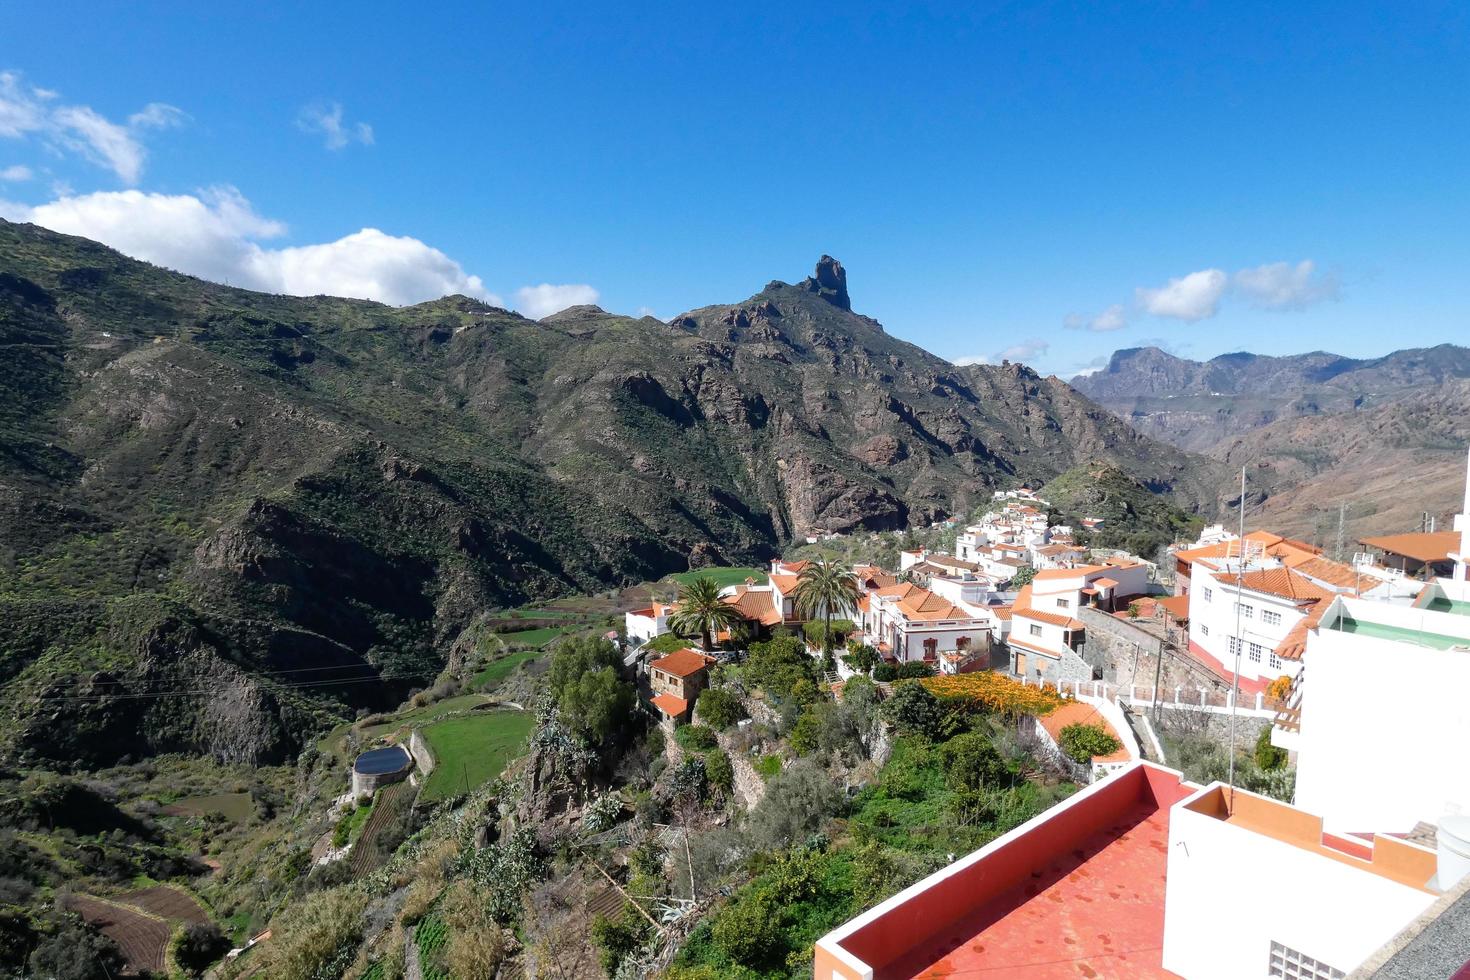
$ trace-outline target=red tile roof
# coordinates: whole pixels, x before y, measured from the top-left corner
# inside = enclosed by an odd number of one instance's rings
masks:
[[[1459,549],[1459,533],[1455,531],[1420,532],[1360,538],[1359,543],[1391,554],[1403,556],[1426,563],[1448,561],[1448,554]]]
[[[769,576],[770,584],[776,587],[778,591],[785,595],[790,595],[795,589],[799,581],[799,576],[792,574],[774,574]]]
[[[1243,589],[1277,595],[1299,602],[1312,601],[1330,597],[1335,594],[1325,589],[1309,578],[1288,568],[1276,568],[1247,572],[1238,578]],[[1234,583],[1235,576],[1225,576],[1219,580],[1223,587]]]
[[[652,704],[663,713],[671,717],[682,716],[688,709],[689,705],[686,700],[667,693],[661,693],[650,699]]]
[[[1361,572],[1353,566],[1318,556],[1297,563],[1293,563],[1291,567],[1296,571],[1328,585],[1343,589],[1369,591],[1383,584],[1383,580],[1373,575]]]
[[[653,662],[649,667],[680,677],[686,677],[705,669],[713,661],[708,656],[691,649],[685,648],[674,652]]]
[[[1035,609],[1031,604],[1032,596],[1032,586],[1028,584],[1019,590],[1012,611],[1013,616],[1030,619],[1040,622],[1065,627],[1071,629],[1082,629],[1086,626],[1080,621],[1065,615]]]
[[[783,618],[780,610],[776,607],[774,594],[766,589],[751,589],[744,587],[737,587],[736,593],[724,598],[725,603],[734,607],[742,618],[768,626],[780,625]]]

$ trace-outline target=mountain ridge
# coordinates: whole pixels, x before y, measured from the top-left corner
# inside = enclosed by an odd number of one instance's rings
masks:
[[[8,707],[0,712],[0,744],[21,756],[86,765],[162,751],[204,752],[234,762],[285,758],[328,720],[394,701],[469,641],[483,610],[647,580],[699,564],[759,562],[808,531],[898,528],[965,511],[999,485],[1044,481],[1083,462],[1113,463],[1197,513],[1215,508],[1213,463],[1146,439],[1065,384],[1019,365],[957,367],[885,332],[877,321],[851,311],[842,265],[826,256],[801,284],[773,283],[742,302],[701,307],[664,322],[577,306],[537,321],[460,296],[399,308],[364,301],[251,293],[155,268],[85,240],[0,222],[0,391],[0,679]],[[184,706],[151,695],[211,675],[233,678],[218,694]],[[305,691],[270,678],[282,669],[323,683]],[[383,684],[332,685],[345,669]]]

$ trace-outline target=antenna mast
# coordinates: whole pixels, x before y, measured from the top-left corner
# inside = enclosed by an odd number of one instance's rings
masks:
[[[1242,464],[1239,506],[1239,538],[1240,546],[1237,564],[1235,603],[1234,662],[1232,689],[1230,700],[1230,732],[1228,784],[1230,791],[1230,806],[1233,813],[1237,718],[1237,706],[1239,690],[1239,676],[1243,643],[1241,612],[1245,555],[1246,466]]]

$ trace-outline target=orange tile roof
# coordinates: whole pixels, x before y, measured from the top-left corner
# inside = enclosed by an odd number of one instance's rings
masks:
[[[1419,532],[1360,538],[1359,543],[1389,553],[1406,557],[1426,563],[1448,561],[1448,554],[1459,549],[1459,533],[1455,531]]]
[[[1335,594],[1323,588],[1306,576],[1287,568],[1274,568],[1247,572],[1238,578],[1242,587],[1249,590],[1277,595],[1299,602],[1312,601],[1330,597]],[[1219,580],[1222,587],[1234,584],[1236,576],[1230,575]]]
[[[667,693],[662,693],[650,698],[651,703],[663,713],[671,717],[677,717],[682,715],[687,711],[689,706],[686,700]]]
[[[972,615],[944,598],[924,589],[916,589],[899,600],[898,609],[906,619],[920,621],[934,621],[960,619],[973,619]]]
[[[1155,600],[1158,605],[1163,607],[1170,617],[1177,621],[1189,620],[1189,595],[1183,595],[1177,596],[1161,597]]]
[[[1003,621],[1007,621],[1011,620],[1013,613],[1013,606],[994,606],[989,608],[996,618]]]
[[[1092,581],[1094,585],[1104,588],[1114,588],[1118,587],[1120,583],[1116,580],[1106,577],[1100,577]]]
[[[789,595],[794,591],[799,581],[798,575],[776,574],[768,576],[770,584],[774,586],[784,595]]]
[[[864,595],[859,597],[856,603],[857,609],[860,612],[865,612],[869,611],[871,603],[871,599],[869,595]]]
[[[1041,724],[1059,745],[1061,730],[1073,724],[1086,724],[1102,728],[1120,742],[1120,748],[1107,756],[1094,756],[1094,762],[1117,762],[1128,761],[1130,757],[1126,749],[1121,746],[1122,740],[1115,729],[1097,709],[1091,705],[1080,701],[1072,701],[1056,709],[1041,719]]]
[[[1031,606],[1032,588],[1029,583],[1018,591],[1016,600],[1012,610],[1013,617],[1020,617],[1034,620],[1071,629],[1082,629],[1086,626],[1080,621],[1064,615],[1038,610]]]
[[[733,595],[725,597],[723,601],[735,608],[742,618],[769,626],[779,625],[782,621],[782,614],[775,604],[774,594],[766,589],[754,590],[739,586]]]
[[[1295,571],[1306,575],[1319,582],[1345,589],[1368,591],[1382,584],[1383,580],[1373,575],[1364,573],[1352,566],[1323,557],[1317,556],[1297,563],[1291,566]]]
[[[686,677],[706,668],[713,659],[692,649],[685,648],[669,654],[653,662],[649,667],[680,677]]]

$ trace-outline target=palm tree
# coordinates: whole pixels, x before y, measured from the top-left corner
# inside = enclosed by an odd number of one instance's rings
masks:
[[[850,612],[855,608],[858,598],[857,584],[851,572],[836,560],[817,559],[810,562],[801,572],[793,595],[796,611],[807,619],[820,612],[824,619],[823,646],[824,660],[830,662],[832,658],[831,622],[834,611]]]
[[[703,648],[706,652],[712,650],[714,633],[741,620],[739,612],[719,596],[720,587],[716,580],[707,576],[700,576],[681,586],[677,600],[677,608],[669,618],[669,626],[677,634],[685,636],[700,634]]]

